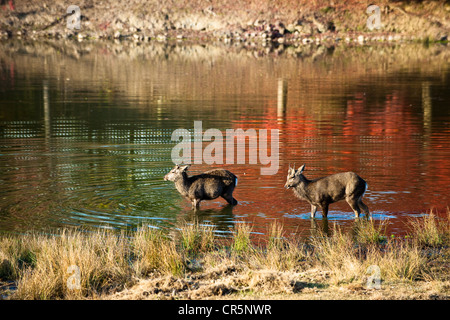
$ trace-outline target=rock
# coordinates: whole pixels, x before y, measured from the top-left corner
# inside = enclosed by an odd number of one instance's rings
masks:
[[[319,32],[322,33],[326,32],[327,30],[327,29],[326,25],[317,20],[315,16],[313,14],[313,23],[316,27]]]
[[[297,26],[293,24],[289,24],[286,26],[286,30],[290,33],[294,33],[297,29],[296,28]]]
[[[114,24],[114,28],[117,29],[123,29],[123,23],[118,19],[117,18]]]
[[[263,20],[256,19],[254,23],[253,22],[253,26],[257,27],[262,26],[265,24],[265,21]]]
[[[301,33],[299,34],[307,34],[309,35],[313,33],[313,29],[311,25],[309,24],[304,24],[306,25],[297,26],[296,29],[297,30]]]
[[[114,34],[114,38],[117,39],[119,39],[121,37],[121,33],[118,31],[117,30]]]
[[[281,35],[283,35],[289,31],[287,30],[286,30],[285,26],[282,22],[278,22],[277,27],[278,30]]]

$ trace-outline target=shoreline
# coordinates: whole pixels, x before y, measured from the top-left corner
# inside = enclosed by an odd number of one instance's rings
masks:
[[[156,41],[161,42],[230,43],[237,42],[257,46],[273,44],[297,45],[315,43],[355,42],[359,43],[411,41],[426,42],[447,42],[450,31],[450,5],[444,1],[417,3],[392,3],[388,1],[381,1],[378,8],[381,25],[376,29],[369,30],[367,20],[371,16],[365,12],[370,1],[337,3],[326,1],[318,1],[313,5],[306,1],[280,3],[280,7],[273,6],[270,2],[252,0],[244,3],[226,1],[214,3],[204,0],[199,0],[193,4],[187,3],[182,4],[172,1],[162,4],[152,0],[110,4],[95,0],[83,0],[78,3],[79,12],[67,13],[69,3],[61,0],[54,2],[46,0],[36,4],[31,4],[18,0],[13,11],[6,7],[0,9],[0,39],[14,38],[39,39],[73,39],[78,40],[107,39],[112,40],[116,39],[140,42]],[[75,20],[78,14],[81,20]]]

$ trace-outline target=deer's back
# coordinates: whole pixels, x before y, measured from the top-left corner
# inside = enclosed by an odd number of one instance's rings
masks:
[[[225,192],[228,187],[235,185],[237,177],[229,171],[224,169],[214,169],[201,174],[189,177],[191,184],[189,192],[192,197],[208,199],[214,199],[220,196]]]
[[[326,202],[330,203],[345,199],[347,197],[359,197],[363,195],[366,187],[366,182],[354,172],[343,172],[324,177],[318,179],[312,180],[308,187],[307,191],[310,195],[311,200],[316,203]]]

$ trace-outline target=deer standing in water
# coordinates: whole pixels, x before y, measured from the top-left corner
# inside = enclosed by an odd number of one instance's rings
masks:
[[[324,177],[312,180],[308,179],[302,174],[306,165],[302,165],[297,171],[293,168],[289,167],[285,189],[293,188],[294,193],[297,197],[310,203],[311,207],[311,218],[314,218],[318,207],[322,209],[324,218],[327,218],[328,212],[328,208],[330,204],[345,199],[354,212],[357,219],[360,215],[362,209],[369,218],[369,208],[362,202],[362,198],[367,188],[367,183],[354,172],[349,172],[339,173]]]
[[[205,172],[198,175],[188,176],[187,171],[190,165],[181,166],[177,164],[169,173],[165,175],[164,180],[173,181],[179,193],[190,201],[191,201],[193,209],[199,209],[201,200],[210,200],[218,198],[219,196],[225,199],[229,204],[234,205],[238,203],[236,199],[233,198],[232,194],[237,184],[238,179],[234,174],[227,170],[223,169],[216,169]]]

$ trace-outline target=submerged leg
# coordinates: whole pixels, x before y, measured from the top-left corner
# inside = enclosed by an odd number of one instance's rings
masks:
[[[328,206],[330,205],[326,204],[323,204],[322,207],[323,215],[323,219],[327,219],[328,211]]]
[[[223,198],[231,205],[237,205],[238,203],[238,201],[232,197],[232,194],[225,193],[227,194],[223,194],[222,197]]]
[[[363,203],[361,197],[358,202],[358,206],[361,208],[365,215],[366,215],[367,219],[372,219],[372,217],[371,217],[369,209],[366,204]]]

